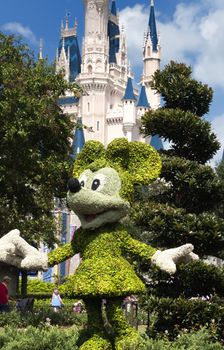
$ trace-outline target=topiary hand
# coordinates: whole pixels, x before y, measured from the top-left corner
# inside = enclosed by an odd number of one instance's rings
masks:
[[[7,264],[15,266],[15,267],[27,270],[48,270],[48,259],[47,254],[41,253],[35,248],[28,244],[20,235],[20,231],[16,229],[11,231],[0,239],[0,261]]]
[[[192,252],[194,248],[195,247],[191,244],[186,244],[179,247],[170,249],[163,251],[158,250],[153,256],[151,262],[159,268],[164,271],[170,274],[174,274],[176,271],[176,264],[179,263],[183,262],[185,263],[196,260],[199,260],[199,256]]]

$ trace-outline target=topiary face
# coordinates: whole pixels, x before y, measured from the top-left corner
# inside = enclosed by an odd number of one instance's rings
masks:
[[[160,157],[154,148],[147,144],[140,142],[129,142],[124,138],[113,140],[108,146],[106,150],[99,141],[91,141],[87,142],[75,161],[74,170],[74,177],[79,178],[70,183],[70,190],[68,194],[68,203],[72,209],[79,217],[83,228],[94,228],[99,227],[107,223],[116,222],[121,218],[125,216],[129,207],[133,200],[134,196],[135,185],[147,185],[154,181],[159,175],[161,170],[161,162]]]
[[[121,218],[126,215],[129,207],[129,203],[120,197],[119,192],[121,188],[121,180],[116,170],[110,167],[106,167],[93,172],[89,169],[83,172],[76,183],[70,183],[70,190],[67,199],[70,207],[78,216],[84,229],[91,229],[99,227],[107,223],[117,222]]]

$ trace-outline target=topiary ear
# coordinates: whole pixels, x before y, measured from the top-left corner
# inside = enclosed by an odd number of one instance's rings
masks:
[[[101,159],[105,159],[105,151],[104,147],[102,143],[98,141],[87,141],[84,146],[82,150],[78,155],[76,161],[75,159],[73,174],[74,177],[79,177],[79,176],[85,169],[89,168],[92,163],[97,160]]]
[[[132,175],[134,183],[135,184],[147,185],[154,181],[160,174],[162,166],[161,159],[158,152],[154,148],[148,144],[140,142],[129,142],[129,159],[128,170]]]
[[[129,160],[129,143],[127,139],[125,138],[116,138],[118,139],[114,139],[107,147],[106,152],[106,157],[111,163],[116,164],[123,169],[127,169],[128,168]]]

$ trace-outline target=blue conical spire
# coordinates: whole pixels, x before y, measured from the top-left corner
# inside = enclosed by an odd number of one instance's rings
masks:
[[[77,156],[81,151],[84,146],[85,142],[84,132],[83,130],[82,119],[78,117],[77,124],[74,135],[73,140],[72,148],[72,152],[71,157],[75,159]]]
[[[153,51],[157,51],[158,40],[156,24],[155,13],[154,4],[154,0],[151,0],[150,10],[149,25],[149,31],[152,44],[153,48]]]
[[[149,108],[150,106],[146,93],[145,87],[146,86],[142,85],[140,93],[139,98],[137,105],[137,107]]]
[[[111,9],[111,13],[115,16],[117,16],[117,9],[115,0],[112,0]]]
[[[123,100],[135,100],[136,102],[136,98],[134,93],[132,81],[131,77],[128,77],[127,85],[126,88],[125,93],[122,99]]]

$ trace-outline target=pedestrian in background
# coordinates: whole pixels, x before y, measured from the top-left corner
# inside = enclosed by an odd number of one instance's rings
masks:
[[[63,302],[60,296],[59,292],[57,288],[55,288],[53,293],[52,296],[51,305],[53,308],[56,313],[59,309],[60,309],[63,304]]]
[[[9,294],[8,289],[9,283],[11,279],[9,276],[4,276],[2,280],[2,282],[0,282],[0,312],[8,312],[9,310],[8,299],[9,301]]]

